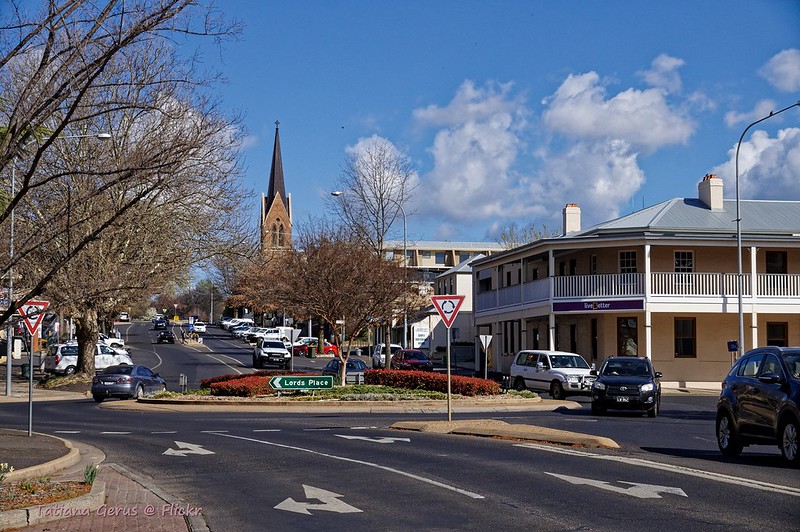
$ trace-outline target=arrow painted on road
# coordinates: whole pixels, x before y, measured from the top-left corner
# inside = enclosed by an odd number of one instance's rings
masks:
[[[216,454],[212,451],[205,449],[200,445],[177,441],[175,441],[178,449],[169,448],[162,454],[166,455],[181,456],[186,456],[189,454],[205,455]]]
[[[660,493],[667,493],[687,497],[689,496],[680,488],[619,481],[620,483],[630,485],[629,489],[613,485],[607,482],[546,472],[546,474],[556,477],[576,485],[587,485],[613,492],[632,496],[644,499],[662,498]]]
[[[341,437],[346,439],[355,440],[360,440],[383,444],[390,444],[401,441],[410,443],[410,438],[388,437],[380,437],[374,438],[363,436],[344,435],[336,434],[335,436]]]
[[[310,510],[319,510],[340,513],[355,513],[363,511],[350,505],[338,499],[344,496],[333,492],[311,486],[303,485],[306,498],[319,500],[321,503],[302,502],[296,501],[292,498],[288,498],[274,507],[276,509],[294,512],[307,515],[311,515]]]

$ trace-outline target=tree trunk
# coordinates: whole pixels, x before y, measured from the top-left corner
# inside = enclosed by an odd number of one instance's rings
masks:
[[[73,316],[75,321],[76,333],[79,349],[77,367],[77,372],[90,375],[95,375],[95,354],[97,349],[98,335],[99,331],[97,321],[97,312],[93,309],[85,309],[79,313]]]

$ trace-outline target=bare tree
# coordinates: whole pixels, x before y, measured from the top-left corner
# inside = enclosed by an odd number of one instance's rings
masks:
[[[514,221],[510,225],[503,227],[497,241],[507,249],[512,249],[528,243],[534,242],[543,239],[558,236],[558,231],[549,229],[546,225],[542,225],[540,229],[532,224],[519,228]]]
[[[210,35],[221,38],[235,34],[239,28],[193,0],[148,0],[93,2],[86,0],[43,0],[34,12],[30,5],[10,1],[0,14],[0,166],[4,201],[0,207],[0,234],[10,234],[12,212],[22,220],[36,220],[45,231],[27,231],[21,221],[14,253],[0,260],[0,272],[7,276],[12,268],[26,271],[20,291],[13,294],[16,302],[0,315],[0,324],[8,319],[20,302],[41,293],[57,273],[115,225],[139,202],[153,201],[168,180],[197,159],[216,165],[220,160],[203,152],[204,145],[197,135],[182,135],[175,129],[190,126],[194,133],[204,129],[204,121],[217,119],[212,106],[197,89],[214,80],[196,75],[192,62],[176,58],[173,45],[183,36]],[[51,153],[69,143],[77,153],[90,154],[82,139],[104,130],[115,135],[111,150],[92,153],[86,164],[56,167],[47,162],[64,159]],[[91,232],[72,231],[75,219],[65,223],[60,218],[74,211],[75,203],[94,207],[95,224]],[[48,263],[24,264],[65,231],[70,235],[68,252],[53,254]],[[52,209],[50,195],[59,189],[72,191],[71,209]],[[97,186],[80,189],[73,186],[78,179],[93,180]],[[76,196],[79,190],[89,196]]]
[[[329,198],[329,204],[352,234],[369,246],[378,254],[382,254],[387,234],[395,222],[403,213],[403,206],[413,198],[416,186],[416,174],[407,156],[384,139],[372,138],[365,142],[360,150],[352,154],[347,158],[342,171],[336,183],[340,195],[336,198]]]

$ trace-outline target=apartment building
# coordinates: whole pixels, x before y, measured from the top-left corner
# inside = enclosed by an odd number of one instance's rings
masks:
[[[507,372],[514,353],[523,348],[550,348],[580,353],[590,362],[598,363],[611,355],[635,355],[651,358],[666,385],[719,385],[736,355],[729,350],[729,342],[739,337],[739,269],[737,257],[736,201],[723,199],[723,180],[708,174],[698,185],[698,198],[676,198],[582,230],[578,205],[568,204],[563,211],[563,233],[558,237],[545,239],[472,262],[476,334],[492,334],[493,370]],[[800,201],[740,201],[741,222],[742,310],[744,317],[744,350],[763,345],[800,345]]]

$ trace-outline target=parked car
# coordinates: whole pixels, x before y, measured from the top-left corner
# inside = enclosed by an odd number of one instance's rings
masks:
[[[241,325],[254,326],[254,321],[250,318],[235,318],[225,321],[221,324],[222,328],[230,331],[234,327]]]
[[[659,380],[663,374],[655,371],[650,360],[646,358],[626,357],[609,357],[603,364],[599,371],[592,370],[592,374],[598,376],[592,387],[592,395],[591,410],[594,415],[604,415],[608,409],[625,410],[637,410],[647,412],[649,417],[657,417],[660,408],[661,388]]]
[[[298,337],[296,341],[293,344],[293,346],[301,346],[311,344],[316,344],[317,342],[317,338],[315,337]]]
[[[140,398],[153,393],[166,390],[166,381],[148,367],[139,365],[114,365],[104,369],[102,373],[93,377],[91,391],[93,398],[98,403],[109,397],[132,398]]]
[[[55,344],[50,347],[44,361],[44,369],[45,373],[70,375],[76,372],[77,367],[78,347],[78,343],[70,343],[66,344]],[[95,345],[95,371],[105,370],[108,366],[125,364],[134,365],[129,355],[117,353],[111,348],[101,344]]]
[[[193,327],[194,332],[201,333],[205,333],[207,332],[207,328],[206,323],[205,323],[201,321],[198,321],[194,322]]]
[[[165,330],[160,332],[157,336],[156,343],[160,344],[161,343],[170,343],[175,344],[175,337],[173,332],[169,330]]]
[[[154,323],[154,330],[156,330],[167,329],[168,323],[167,325],[167,321],[162,318],[155,320]]]
[[[794,466],[800,466],[800,453],[798,449],[798,436],[800,429],[800,347],[779,347],[770,346],[755,349],[747,352],[735,363],[723,381],[721,393],[717,404],[716,427],[718,447],[724,456],[737,457],[745,446],[756,444],[777,445],[785,459]]]
[[[385,367],[385,347],[383,343],[376,345],[372,355],[372,368],[381,368]],[[401,345],[395,344],[390,344],[390,349],[392,356],[400,350],[403,349]]]
[[[406,370],[433,371],[433,364],[423,351],[415,349],[402,349],[393,354],[390,365],[392,369]]]
[[[293,345],[293,354],[297,356],[309,356],[309,348],[313,348],[315,354],[320,356],[320,351],[316,339],[315,341],[301,346]],[[338,355],[338,349],[332,344],[326,341],[325,340],[322,354],[336,356]]]
[[[258,328],[248,324],[241,324],[230,328],[229,331],[232,337],[242,339],[250,332],[254,332],[258,330]]]
[[[282,341],[278,340],[261,339],[255,346],[253,356],[253,368],[261,368],[266,364],[277,365],[287,370],[290,366],[292,356]]]
[[[510,383],[518,391],[529,389],[541,392],[548,392],[553,399],[561,399],[574,395],[590,395],[592,385],[596,377],[590,374],[591,369],[589,365],[581,355],[574,353],[558,351],[538,350],[523,350],[518,353],[510,368]]]
[[[120,312],[118,316],[117,320],[121,322],[129,322],[130,320],[129,313],[127,312]]]
[[[350,384],[360,384],[364,382],[364,372],[368,369],[366,364],[361,359],[348,359],[346,365],[346,370],[345,383]],[[340,359],[336,358],[327,363],[322,371],[322,375],[329,375],[334,376],[335,379],[339,379],[341,364]]]
[[[125,342],[122,338],[110,337],[100,332],[98,336],[100,342],[110,347],[125,347]]]

